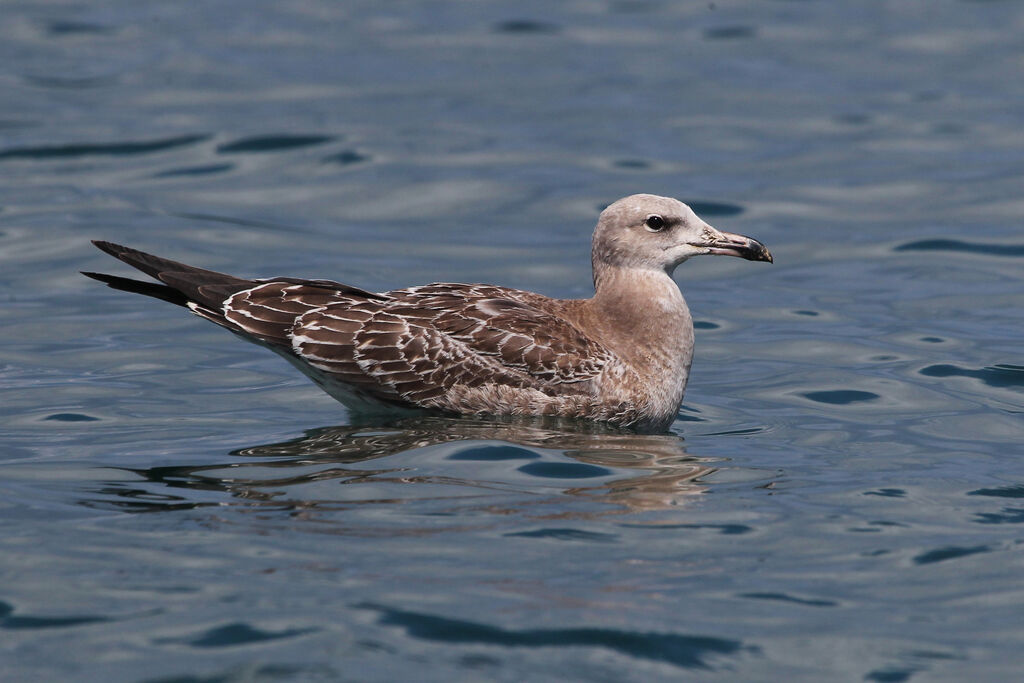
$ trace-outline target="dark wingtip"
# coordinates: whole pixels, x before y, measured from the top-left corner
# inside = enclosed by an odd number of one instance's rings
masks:
[[[187,306],[189,302],[188,296],[166,285],[136,280],[108,274],[88,271],[79,271],[83,275],[103,283],[112,289],[140,294],[163,300],[181,306]]]
[[[104,252],[116,257],[128,249],[122,245],[103,240],[91,240],[92,244]]]
[[[103,240],[92,240],[93,244],[99,249],[162,283],[145,283],[127,278],[99,273],[86,275],[105,283],[114,288],[160,298],[181,305],[193,301],[217,309],[229,295],[256,285],[253,281],[199,268]]]

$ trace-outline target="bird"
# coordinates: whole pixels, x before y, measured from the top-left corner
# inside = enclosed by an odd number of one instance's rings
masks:
[[[436,283],[377,293],[332,280],[283,277],[248,279],[191,266],[106,241],[93,241],[96,247],[158,281],[152,282],[95,272],[81,273],[113,288],[170,302],[282,356],[355,414],[413,411],[471,415],[551,417],[590,420],[644,432],[666,431],[680,410],[690,371],[694,345],[693,317],[672,275],[678,265],[697,255],[725,255],[772,263],[772,253],[756,239],[715,229],[678,199],[638,193],[613,202],[600,213],[592,238],[593,297],[586,299],[556,299],[537,293],[488,284]]]

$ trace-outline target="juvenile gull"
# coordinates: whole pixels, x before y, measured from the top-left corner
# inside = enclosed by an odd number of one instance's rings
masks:
[[[402,408],[472,414],[557,416],[597,420],[648,430],[664,430],[675,418],[682,401],[692,359],[694,336],[690,312],[671,274],[680,263],[697,254],[719,254],[770,262],[773,258],[764,245],[748,237],[717,231],[679,200],[638,193],[611,204],[600,215],[591,243],[595,294],[591,299],[557,300],[536,293],[483,284],[438,283],[378,293],[332,281],[288,278],[245,279],[197,268],[104,241],[93,242],[98,248],[158,280],[159,284],[98,273],[83,273],[116,289],[143,294],[181,305],[246,339],[266,346],[286,358],[332,396],[356,411]]]

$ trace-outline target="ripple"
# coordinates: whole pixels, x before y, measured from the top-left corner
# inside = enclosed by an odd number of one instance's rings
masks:
[[[926,367],[920,370],[919,374],[929,377],[967,377],[979,380],[990,387],[1003,388],[1024,387],[1024,366],[1005,364],[998,364],[978,369],[964,368],[949,364],[939,364]]]
[[[230,667],[222,673],[195,675],[186,674],[179,676],[174,675],[140,679],[137,683],[238,683],[242,681],[258,682],[275,681],[315,681],[348,680],[333,668],[323,664],[289,665],[278,663],[260,665],[248,662]],[[359,645],[364,646],[367,641],[361,641]]]
[[[1005,508],[999,513],[976,513],[976,523],[985,524],[1017,524],[1024,523],[1024,508]]]
[[[854,126],[862,126],[871,123],[873,119],[870,115],[858,112],[850,112],[837,115],[834,118],[835,121],[842,124]]]
[[[651,162],[640,159],[620,159],[612,162],[612,166],[623,169],[634,170],[645,170],[650,169],[654,166]]]
[[[182,644],[202,648],[214,648],[240,646],[298,636],[319,630],[315,628],[291,629],[275,632],[257,629],[245,623],[239,622],[207,630],[194,637],[170,638],[163,638],[153,641],[159,644],[173,643]]]
[[[898,488],[883,488],[877,490],[865,492],[863,495],[897,498],[906,496],[906,491]]]
[[[550,539],[560,541],[583,541],[590,542],[611,543],[617,541],[617,536],[613,534],[599,533],[570,528],[547,528],[530,531],[506,533],[503,537],[518,537]]]
[[[117,81],[112,76],[86,76],[82,77],[41,75],[25,75],[23,81],[35,86],[58,89],[85,89],[109,86]]]
[[[719,324],[708,321],[694,321],[693,324],[694,329],[710,330],[717,329],[721,327]]]
[[[336,136],[322,135],[296,135],[282,134],[280,135],[265,135],[245,137],[232,142],[219,145],[216,150],[219,153],[263,153],[323,144],[335,140]]]
[[[986,545],[980,545],[971,547],[949,546],[935,549],[918,555],[913,558],[914,563],[920,565],[935,563],[991,551],[993,547]]]
[[[864,680],[876,683],[901,683],[910,680],[911,676],[920,670],[915,667],[907,668],[889,668],[874,670],[865,675]]]
[[[766,431],[767,427],[754,427],[752,428],[743,428],[730,430],[726,430],[706,433],[701,434],[701,436],[740,436],[757,434]]]
[[[222,164],[213,164],[172,169],[158,173],[153,176],[157,178],[187,176],[199,176],[216,174],[226,172],[231,170],[236,166],[231,163],[224,163]]]
[[[994,488],[983,488],[968,492],[967,495],[974,496],[980,496],[1006,498],[1024,498],[1024,485],[1014,485]]]
[[[99,421],[99,418],[77,413],[58,413],[47,416],[44,420],[50,421],[71,422],[76,422]]]
[[[80,35],[84,34],[99,35],[111,34],[114,30],[110,27],[98,24],[78,21],[66,20],[53,20],[47,22],[44,26],[45,32],[51,35]]]
[[[151,153],[194,144],[209,139],[210,135],[194,134],[148,141],[134,142],[86,143],[46,146],[20,147],[0,151],[0,159],[34,159],[71,158],[87,156],[127,156]]]
[[[880,398],[880,395],[870,392],[854,390],[831,390],[825,391],[806,392],[801,395],[815,402],[833,405],[846,405],[854,403],[872,401]]]
[[[634,528],[651,528],[659,530],[672,529],[710,529],[718,531],[722,535],[742,535],[753,531],[752,527],[746,525],[740,524],[659,524],[655,526],[644,524],[631,524],[627,523],[620,526]]]
[[[948,251],[1006,257],[1017,257],[1024,256],[1024,245],[1003,245],[986,243],[968,242],[960,240],[942,239],[930,239],[912,242],[897,246],[893,251]]]
[[[831,607],[838,606],[839,603],[830,600],[797,598],[783,593],[759,592],[753,592],[749,593],[741,593],[738,597],[745,598],[786,602],[807,606],[820,607]]]
[[[370,161],[372,157],[354,150],[346,150],[329,156],[323,159],[323,163],[332,163],[340,165],[354,165],[364,163]]]
[[[749,26],[737,25],[735,26],[725,26],[706,29],[703,33],[704,38],[711,40],[724,40],[749,39],[756,36],[756,29]]]
[[[700,413],[698,409],[688,406],[684,404],[680,409],[679,413],[676,420],[688,422],[704,422],[708,421],[707,419],[690,413]]]
[[[64,628],[87,624],[111,621],[110,617],[85,615],[84,616],[48,617],[14,615],[14,606],[0,600],[0,628],[13,630],[30,629]]]
[[[578,479],[604,477],[612,474],[611,470],[598,466],[579,463],[557,462],[535,462],[518,468],[519,471],[531,476],[556,479]]]
[[[553,34],[561,32],[561,27],[556,24],[528,19],[514,19],[500,22],[494,25],[492,30],[496,33],[527,34]]]
[[[576,628],[506,629],[483,623],[443,617],[362,602],[357,608],[376,611],[380,614],[378,624],[402,628],[409,637],[438,642],[483,644],[507,647],[598,647],[618,652],[634,658],[666,662],[682,668],[711,669],[706,659],[715,655],[735,655],[744,652],[758,653],[760,649],[737,640],[701,635],[627,631],[618,629],[586,627]]]

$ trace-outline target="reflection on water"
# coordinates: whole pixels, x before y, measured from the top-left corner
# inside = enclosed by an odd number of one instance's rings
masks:
[[[705,459],[689,455],[680,436],[629,433],[601,426],[514,420],[502,421],[431,416],[314,429],[301,438],[234,450],[231,459],[217,464],[125,468],[146,482],[110,482],[94,492],[102,496],[81,501],[84,505],[140,512],[220,506],[230,504],[291,511],[347,508],[355,504],[389,504],[426,499],[463,499],[485,491],[551,495],[552,490],[634,510],[657,509],[675,505],[705,490],[699,479],[715,470]],[[326,482],[364,486],[366,495],[357,489],[316,486]],[[441,450],[412,453],[433,447]],[[211,493],[229,493],[228,499]],[[373,468],[364,465],[377,460]]]

